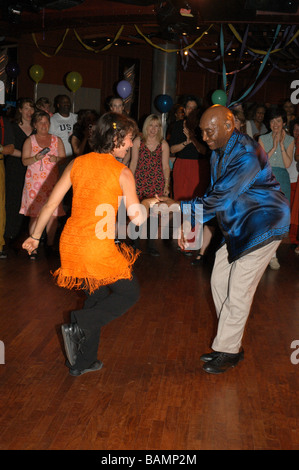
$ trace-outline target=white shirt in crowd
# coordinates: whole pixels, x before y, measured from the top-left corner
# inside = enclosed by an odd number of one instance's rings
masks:
[[[70,113],[68,117],[64,117],[58,113],[56,113],[50,118],[51,123],[49,132],[61,138],[64,144],[67,158],[73,155],[72,148],[69,139],[73,132],[73,127],[77,120],[77,114]]]

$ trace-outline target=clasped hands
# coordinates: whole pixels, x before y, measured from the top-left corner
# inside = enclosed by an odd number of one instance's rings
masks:
[[[275,149],[279,146],[278,145],[282,146],[286,135],[286,133],[284,129],[280,130],[282,131],[273,132],[273,141],[274,147]]]
[[[50,162],[54,163],[58,161],[58,157],[56,155],[52,154],[48,154],[44,155],[40,152],[38,152],[33,158],[35,162],[43,160],[43,158],[47,155],[49,158]]]
[[[170,213],[168,212],[181,212],[180,203],[168,197],[155,195],[155,197],[148,199],[149,203],[149,207],[160,207],[158,209],[162,216]],[[190,235],[191,229],[191,225],[185,222],[179,227],[178,240],[178,246],[183,250],[187,249],[189,245],[188,238],[189,233]]]
[[[183,132],[185,135],[187,140],[186,141],[186,145],[190,144],[192,141],[194,137],[194,135],[186,126],[184,121],[183,128]]]

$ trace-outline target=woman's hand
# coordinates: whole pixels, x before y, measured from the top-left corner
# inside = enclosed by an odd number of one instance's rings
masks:
[[[282,131],[280,133],[279,138],[279,142],[281,146],[283,146],[284,138],[285,140],[286,133],[284,129],[282,129]]]
[[[171,199],[166,196],[168,195],[158,196],[156,193],[154,198],[150,198],[152,199],[152,205],[159,203],[163,203],[164,202],[169,203],[170,200]]]
[[[279,146],[278,145],[282,146],[286,135],[286,133],[283,129],[274,133],[273,131],[273,141],[274,147],[275,149]]]
[[[35,162],[38,161],[42,160],[44,156],[44,155],[39,152],[37,154],[33,156],[33,158]]]
[[[184,250],[188,247],[188,243],[185,237],[184,233],[183,226],[181,226],[180,237],[179,235],[178,242],[178,246],[182,249],[180,250]]]
[[[167,206],[172,208],[172,211],[176,212],[180,212],[180,202],[173,199],[167,196],[158,196],[156,193],[155,198],[150,198],[151,203],[151,207],[155,205],[160,206],[160,204],[166,204]]]
[[[59,158],[55,155],[51,154],[50,156],[50,154],[48,155],[49,157],[50,162],[55,163],[57,163],[58,159]]]
[[[22,247],[23,249],[27,250],[27,251],[30,256],[32,252],[38,248],[39,242],[38,240],[34,240],[33,238],[29,237],[23,242]]]
[[[185,134],[187,140],[186,141],[186,145],[188,145],[191,141],[191,137],[190,133],[191,134],[188,128],[186,126],[184,121],[183,129],[183,133]]]
[[[273,148],[276,149],[279,143],[280,135],[280,134],[276,132],[277,133],[273,133],[272,138],[273,136]]]
[[[167,179],[166,177],[164,183],[163,196],[167,196],[165,197],[169,196],[170,192],[169,183],[169,176]]]

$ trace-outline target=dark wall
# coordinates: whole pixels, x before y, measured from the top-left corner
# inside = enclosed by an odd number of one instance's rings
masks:
[[[45,40],[41,35],[37,35],[38,45],[42,51],[48,53],[52,57],[45,57],[34,43],[31,35],[24,36],[18,46],[18,61],[21,72],[18,78],[18,96],[34,96],[34,83],[28,73],[30,67],[34,64],[40,65],[44,68],[45,74],[41,82],[53,84],[62,84],[66,74],[71,71],[77,71],[83,76],[83,87],[97,88],[101,89],[101,111],[105,111],[104,103],[107,97],[112,95],[116,83],[123,78],[121,74],[127,59],[129,64],[134,60],[138,60],[138,81],[135,108],[138,113],[137,119],[151,112],[151,104],[152,82],[152,64],[154,47],[147,44],[118,47],[114,46],[105,52],[94,53],[85,49],[79,42],[73,33],[69,33],[59,53],[54,55],[55,50],[62,40],[63,32],[47,33]],[[185,94],[194,94],[203,99],[203,104],[210,105],[209,98],[213,90],[221,88],[222,74],[214,74],[198,66],[195,61],[190,60],[185,71],[181,64],[180,54],[177,54],[177,96]],[[250,98],[250,102],[263,102],[276,103],[291,96],[290,83],[294,78],[290,74],[274,71],[264,85],[255,95]],[[237,99],[250,86],[257,72],[252,71],[238,74],[233,100]]]

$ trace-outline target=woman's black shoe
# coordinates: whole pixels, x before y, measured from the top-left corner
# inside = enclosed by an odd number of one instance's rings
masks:
[[[152,256],[156,257],[160,256],[160,254],[158,250],[155,249],[157,248],[152,247],[148,247],[147,249],[147,253],[151,255]]]
[[[75,363],[77,358],[78,353],[82,350],[82,347],[86,339],[85,335],[82,329],[78,325],[77,323],[73,323],[69,324],[65,324],[61,326],[62,335],[63,337],[66,355],[69,362],[72,367]]]
[[[199,266],[203,264],[205,258],[204,255],[200,254],[198,254],[196,258],[191,261],[191,265],[194,266]]]
[[[38,254],[37,250],[35,250],[37,249],[33,250],[29,256],[29,259],[33,261],[37,260]]]
[[[70,368],[69,371],[70,375],[75,376],[79,376],[89,372],[100,370],[103,366],[103,364],[101,361],[97,360],[92,365],[87,368],[82,370],[74,369]]]

